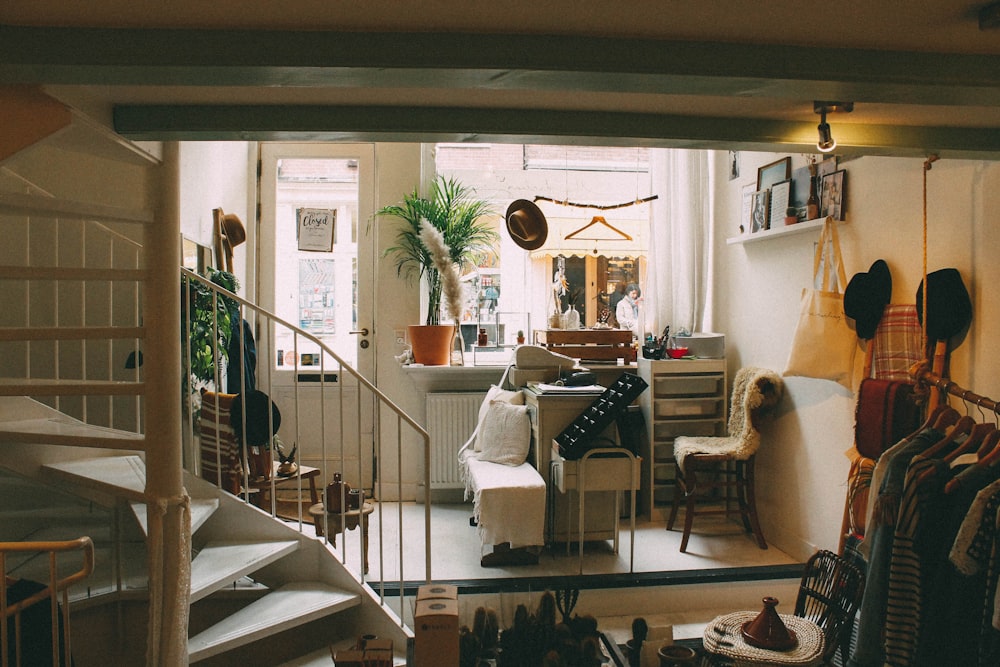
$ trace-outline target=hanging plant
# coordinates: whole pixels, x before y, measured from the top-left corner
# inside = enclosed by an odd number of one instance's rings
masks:
[[[221,294],[217,297],[215,292],[200,282],[183,279],[182,284],[187,284],[187,330],[181,333],[188,339],[181,344],[190,346],[190,367],[184,375],[185,384],[194,392],[203,387],[215,385],[216,369],[228,360],[228,349],[233,333],[233,323],[238,321],[239,309],[236,301]],[[209,281],[233,293],[239,289],[239,282],[231,272],[209,270]]]

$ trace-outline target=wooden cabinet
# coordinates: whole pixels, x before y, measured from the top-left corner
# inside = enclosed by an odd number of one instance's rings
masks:
[[[726,364],[724,359],[666,360],[660,361],[641,358],[637,360],[639,374],[650,386],[639,398],[648,436],[646,451],[642,452],[643,468],[643,498],[648,504],[650,520],[665,519],[673,498],[676,470],[673,456],[674,438],[681,435],[702,436],[725,436],[727,425],[727,397]]]

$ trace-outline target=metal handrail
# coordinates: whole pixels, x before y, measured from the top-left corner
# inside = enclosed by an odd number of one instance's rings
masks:
[[[32,595],[13,604],[8,604],[6,589],[0,597],[0,615],[4,620],[4,630],[0,639],[3,667],[8,667],[10,649],[8,632],[6,628],[8,620],[14,617],[18,628],[17,615],[26,609],[48,598],[51,602],[51,609],[53,664],[71,664],[70,621],[68,591],[70,586],[89,577],[93,573],[95,561],[94,545],[90,537],[83,536],[74,540],[29,542],[0,542],[0,566],[6,574],[7,570],[6,558],[8,553],[49,553],[49,576],[48,585]],[[58,577],[57,554],[69,551],[82,551],[83,563],[80,569],[67,576]],[[60,644],[64,655],[64,662],[60,662]],[[61,619],[60,618],[59,594],[62,598]],[[15,649],[15,655],[20,656],[20,651]],[[15,633],[15,643],[19,635]]]
[[[195,281],[212,291],[215,299],[226,298],[238,305],[241,326],[245,311],[250,311],[269,325],[261,330],[271,336],[272,324],[281,327],[294,334],[295,358],[298,359],[298,343],[300,339],[309,341],[321,349],[319,376],[320,400],[326,405],[326,355],[334,359],[338,366],[337,371],[344,372],[355,378],[360,386],[370,391],[377,400],[379,406],[386,408],[396,415],[397,430],[396,455],[398,467],[401,460],[402,425],[406,424],[423,441],[424,469],[424,502],[425,578],[428,584],[431,580],[431,552],[430,453],[430,436],[423,427],[377,387],[316,336],[307,332],[276,315],[210,281],[190,270],[181,268],[182,280]],[[398,511],[400,587],[401,597],[404,590],[402,516],[402,504],[398,504]],[[375,428],[375,442],[377,463],[380,467],[383,463],[381,436],[379,426],[380,421],[376,411]],[[343,382],[338,384],[341,424],[341,460],[344,460]],[[325,410],[321,410],[319,415],[323,446],[322,458],[326,462]],[[298,396],[299,382],[296,376],[295,385],[295,417],[296,429],[299,423]],[[380,534],[384,534],[386,525],[382,515],[383,510],[381,502],[378,507]],[[272,516],[276,514],[274,484],[272,476],[270,494]],[[271,365],[269,360],[262,368],[266,370],[265,383],[270,384]],[[189,431],[193,433],[193,409],[189,410]],[[189,345],[183,362],[190,368],[190,349]],[[246,372],[241,355],[239,362],[240,377]],[[250,481],[245,473],[243,487],[246,492],[250,487]],[[379,498],[383,487],[383,476],[378,474]],[[213,336],[216,358],[218,358],[218,335]],[[220,387],[220,379],[216,363],[215,385]],[[382,559],[382,546],[387,540],[379,539],[380,559]],[[398,483],[398,497],[402,497],[402,479]],[[218,326],[217,308],[212,308],[215,313],[214,326]],[[320,472],[322,479],[329,479],[324,470]],[[365,524],[361,521],[360,530],[365,531]],[[245,493],[243,497],[249,501],[249,493]],[[363,531],[360,542],[365,543]],[[325,539],[329,540],[330,536],[325,534]],[[384,596],[384,587],[380,594]],[[301,492],[301,477],[299,483]]]

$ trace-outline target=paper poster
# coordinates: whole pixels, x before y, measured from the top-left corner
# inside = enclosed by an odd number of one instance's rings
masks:
[[[298,250],[303,251],[331,252],[333,247],[336,216],[336,211],[332,209],[301,208],[296,210],[297,220]]]

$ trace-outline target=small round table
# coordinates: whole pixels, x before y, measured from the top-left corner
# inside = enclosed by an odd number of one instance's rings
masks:
[[[364,573],[368,572],[369,521],[368,517],[374,510],[373,502],[365,501],[361,509],[348,510],[342,513],[327,513],[322,502],[314,504],[309,508],[309,513],[313,520],[318,537],[323,537],[328,528],[331,545],[336,546],[336,535],[342,531],[341,522],[343,516],[347,530],[353,530],[362,522],[364,565]]]
[[[747,643],[742,634],[741,629],[743,624],[754,619],[761,611],[757,611],[740,611],[717,617],[706,626],[703,637],[703,646],[707,652],[733,660],[739,665],[787,665],[796,667],[818,665],[822,660],[824,645],[824,636],[821,628],[809,620],[792,615],[778,614],[787,628],[795,633],[798,640],[797,646],[787,650],[774,650],[759,648]]]

